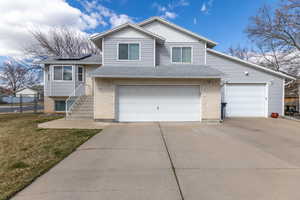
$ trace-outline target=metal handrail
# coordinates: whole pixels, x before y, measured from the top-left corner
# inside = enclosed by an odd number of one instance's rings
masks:
[[[90,92],[90,85],[87,85],[83,83],[82,83],[75,88],[75,89],[69,96],[65,101],[65,111],[66,119],[69,116],[72,109],[80,99],[83,96]],[[87,93],[86,89],[87,87],[88,91]]]

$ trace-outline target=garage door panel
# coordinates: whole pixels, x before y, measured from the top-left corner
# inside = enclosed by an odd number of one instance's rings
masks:
[[[119,86],[119,101],[118,105],[119,111],[119,121],[200,121],[200,93],[199,86]]]
[[[227,84],[226,87],[225,99],[227,103],[226,110],[226,116],[231,117],[265,117],[266,107],[266,85],[264,84]]]

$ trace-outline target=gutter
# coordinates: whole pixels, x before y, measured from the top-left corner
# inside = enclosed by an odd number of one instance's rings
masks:
[[[91,77],[100,78],[147,78],[160,79],[164,78],[175,79],[220,79],[223,77],[217,76],[179,76],[181,77],[173,76],[131,76],[109,75],[91,75]]]

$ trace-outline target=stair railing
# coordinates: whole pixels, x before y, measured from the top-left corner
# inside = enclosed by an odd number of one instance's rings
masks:
[[[65,102],[65,113],[66,119],[69,116],[74,106],[81,98],[83,96],[87,94],[90,94],[91,90],[90,85],[87,85],[83,83],[81,83],[81,84],[77,86],[73,92],[69,95]]]

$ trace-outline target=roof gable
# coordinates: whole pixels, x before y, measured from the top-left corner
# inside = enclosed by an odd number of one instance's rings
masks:
[[[208,47],[213,47],[217,45],[217,43],[204,37],[190,31],[177,25],[170,22],[166,20],[159,17],[153,17],[137,24],[138,25],[141,27],[143,27],[150,24],[154,22],[158,22],[165,25],[170,27],[181,32],[194,38],[198,40],[200,40],[206,42],[208,45]]]
[[[112,33],[106,37],[124,38],[153,38],[150,36],[149,35],[137,30],[130,27],[127,27],[123,28],[123,29],[116,32]]]
[[[200,40],[194,37],[184,33],[180,31],[162,23],[158,21],[154,21],[150,23],[143,26],[143,28],[156,34],[160,35],[165,38],[166,38],[166,41],[164,42],[192,42],[194,43],[199,42],[203,42],[204,44],[204,41],[200,41]]]
[[[109,30],[102,33],[97,34],[93,36],[90,38],[92,41],[96,41],[96,40],[104,38],[104,37],[109,35],[120,31],[126,28],[131,28],[142,33],[147,35],[157,40],[162,43],[164,40],[165,42],[165,38],[162,37],[138,26],[134,24],[130,23],[126,23],[122,25],[121,25]]]

